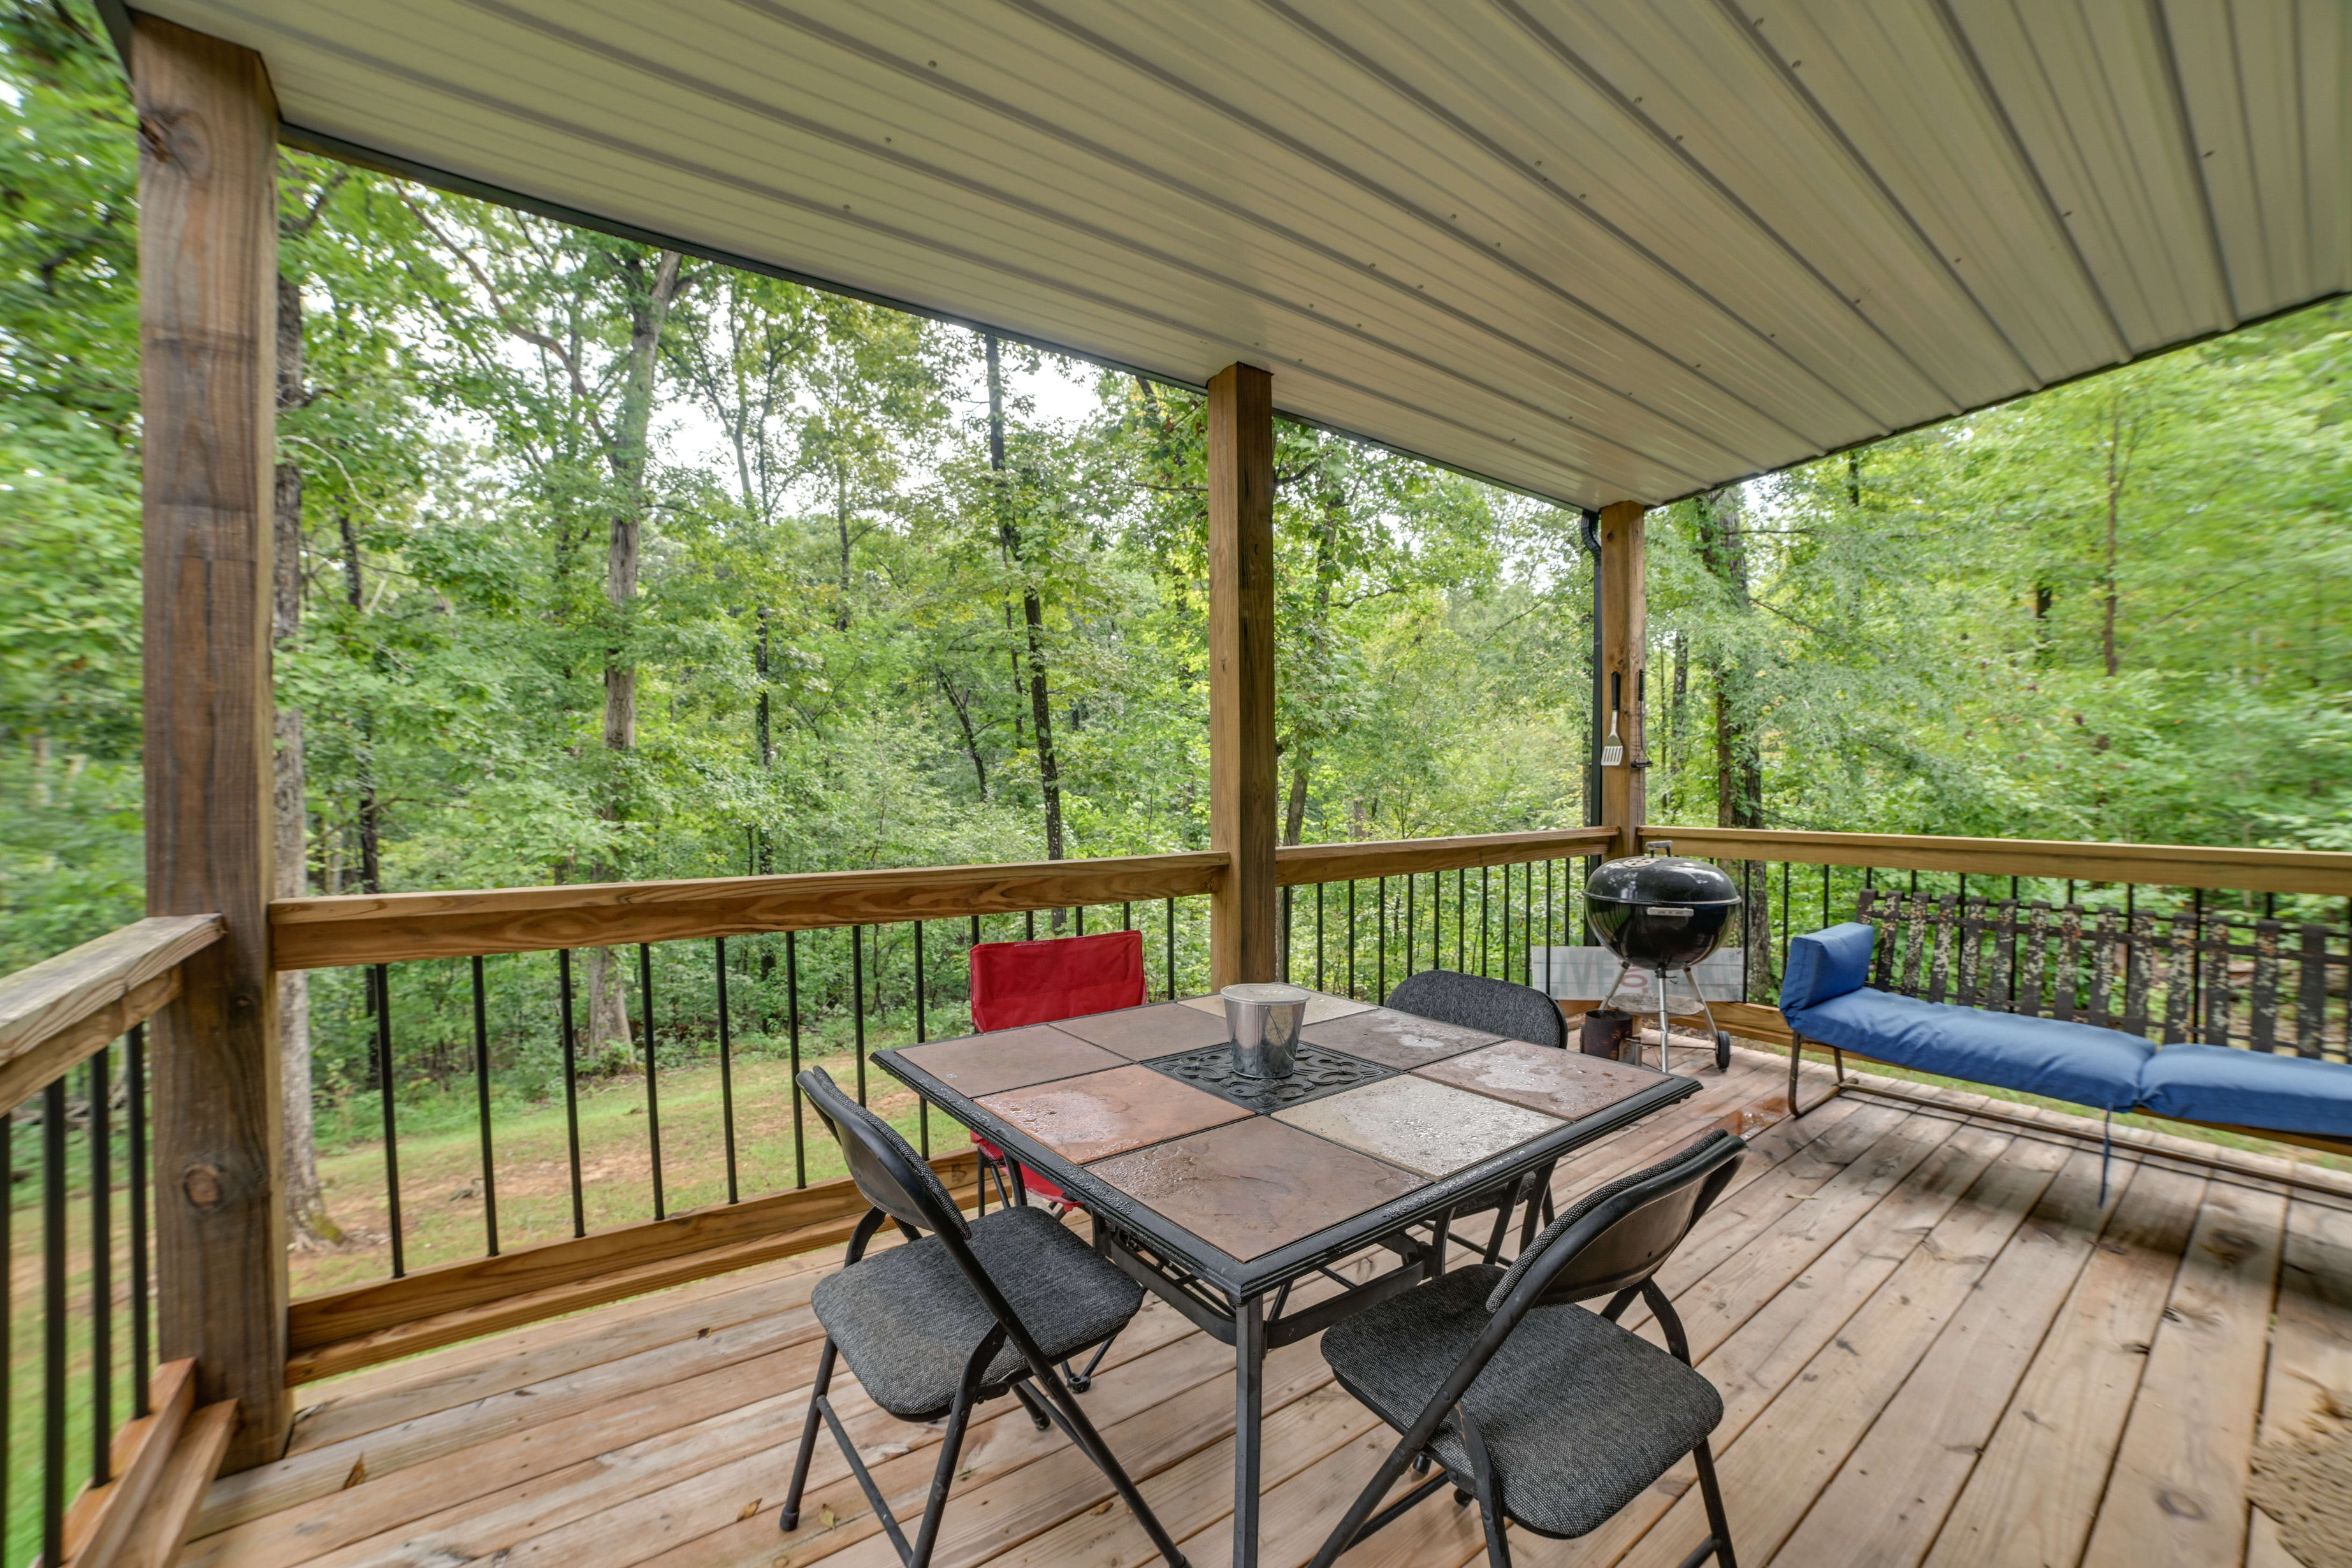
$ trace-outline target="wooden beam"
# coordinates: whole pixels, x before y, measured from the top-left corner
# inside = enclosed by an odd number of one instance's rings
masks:
[[[1584,827],[1570,829],[1404,840],[1281,847],[1276,852],[1278,881],[1286,887],[1571,858],[1606,852],[1616,840],[1612,829]]]
[[[1229,859],[1218,852],[1199,852],[1062,861],[759,877],[572,885],[521,889],[282,900],[270,905],[273,966],[289,970],[471,954],[669,941],[1153,900],[1211,893]]]
[[[159,1015],[155,1056],[159,1347],[163,1360],[195,1359],[199,1405],[236,1404],[226,1462],[237,1469],[278,1457],[291,1411],[283,1383],[286,1260],[279,1185],[280,1107],[266,907],[272,889],[270,643],[276,278],[276,104],[258,54],[142,14],[134,18],[132,72],[139,120],[146,863],[149,913],[163,916],[219,912],[225,939],[185,961],[182,994]]]
[[[1278,801],[1275,726],[1275,624],[1272,541],[1274,430],[1271,375],[1253,366],[1234,363],[1208,384],[1209,648],[1212,848],[1230,856],[1230,868],[1212,900],[1211,985],[1276,979],[1280,972],[1276,857]]]
[[[1600,717],[1605,736],[1613,715],[1624,752],[1620,765],[1601,768],[1601,822],[1616,834],[1611,858],[1638,854],[1638,832],[1644,816],[1646,753],[1643,722],[1643,678],[1646,664],[1644,506],[1628,500],[1605,507],[1600,513],[1602,696],[1607,706]]]
[[[2352,853],[1908,835],[1840,833],[1658,825],[1643,826],[1641,838],[1672,840],[1677,852],[1707,858],[1927,870],[2189,888],[2352,897]]]

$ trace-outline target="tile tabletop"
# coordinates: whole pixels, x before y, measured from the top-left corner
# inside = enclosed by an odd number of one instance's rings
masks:
[[[1070,1018],[1058,1022],[1053,1026],[1133,1060],[1143,1060],[1226,1042],[1229,1037],[1221,1010],[1213,1016],[1179,1003],[1161,1004]]]
[[[1567,1121],[1577,1121],[1655,1084],[1659,1075],[1650,1070],[1576,1051],[1507,1040],[1413,1069],[1418,1076],[1484,1094]]]
[[[1252,1116],[1252,1110],[1175,1080],[1145,1066],[1123,1063],[1108,1069],[976,1098],[979,1105],[1074,1163],[1083,1163]]]
[[[1308,1025],[1370,1009],[1373,1004],[1324,993],[1311,992],[1304,1016],[1304,1022]],[[1223,1032],[1223,1005],[1220,995],[1211,994],[1183,999],[1181,1005],[1206,1013],[1217,1018],[1220,1024],[1219,1039],[1229,1037]]]
[[[1087,1172],[1139,1200],[1235,1259],[1245,1261],[1354,1217],[1425,1184],[1424,1177],[1262,1116],[1096,1162]]]
[[[961,1092],[974,1099],[1006,1089],[1123,1066],[1127,1058],[1049,1026],[1040,1025],[900,1048],[899,1056]]]
[[[1402,1074],[1276,1112],[1276,1120],[1432,1177],[1441,1177],[1567,1124],[1562,1120],[1418,1076]]]
[[[1310,1043],[1401,1069],[1412,1069],[1439,1059],[1496,1042],[1500,1037],[1383,1008],[1371,1008],[1341,1017],[1304,1026],[1300,1037]]]

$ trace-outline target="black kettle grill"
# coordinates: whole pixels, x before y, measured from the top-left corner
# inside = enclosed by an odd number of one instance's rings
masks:
[[[1691,970],[1716,952],[1729,933],[1743,900],[1730,877],[1714,865],[1696,859],[1655,853],[1603,863],[1588,879],[1582,890],[1588,924],[1599,941],[1622,961],[1618,982],[1601,1005],[1615,1005],[1628,972],[1638,969],[1654,973],[1660,1038],[1660,1068],[1667,1067],[1669,1000],[1673,981],[1680,979],[1713,1039],[1717,1067],[1728,1068],[1729,1037],[1717,1026]]]

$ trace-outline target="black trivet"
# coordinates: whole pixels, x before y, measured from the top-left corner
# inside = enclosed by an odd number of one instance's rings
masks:
[[[1302,1042],[1297,1047],[1293,1074],[1286,1079],[1257,1079],[1242,1074],[1233,1066],[1231,1044],[1220,1044],[1152,1060],[1147,1066],[1260,1113],[1269,1113],[1393,1075],[1393,1069]]]

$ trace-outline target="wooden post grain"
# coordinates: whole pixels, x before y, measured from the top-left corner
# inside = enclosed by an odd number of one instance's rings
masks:
[[[1639,830],[1644,819],[1646,752],[1641,697],[1646,660],[1644,505],[1626,500],[1610,505],[1600,512],[1603,701],[1613,704],[1617,731],[1624,750],[1622,764],[1601,769],[1601,822],[1619,835],[1610,855],[1618,858],[1639,853]],[[1605,707],[1600,719],[1605,733],[1612,714]]]
[[[291,1405],[283,1383],[288,1286],[278,1174],[281,1118],[267,912],[273,888],[271,645],[277,110],[263,62],[254,52],[148,16],[136,18],[131,61],[140,125],[147,902],[151,916],[219,912],[226,937],[185,962],[181,995],[157,1016],[155,1171],[160,1356],[196,1361],[196,1405],[237,1402],[226,1467],[236,1469],[278,1457]]]
[[[1274,434],[1271,375],[1255,367],[1234,363],[1208,383],[1211,754],[1211,847],[1232,857],[1212,902],[1211,985],[1278,979],[1280,969],[1276,860],[1278,797],[1275,728],[1275,626],[1272,533]]]

